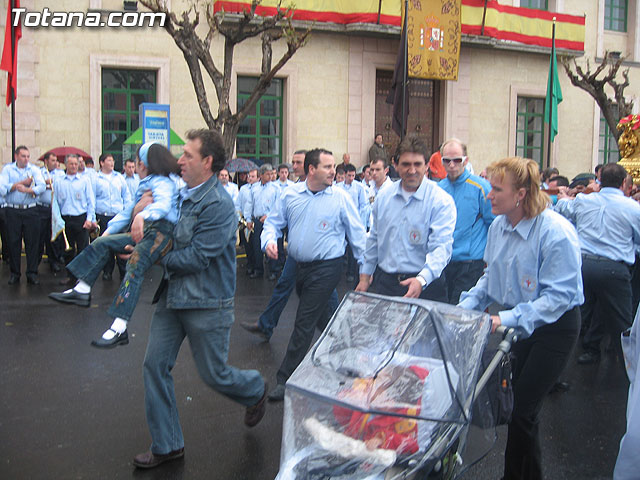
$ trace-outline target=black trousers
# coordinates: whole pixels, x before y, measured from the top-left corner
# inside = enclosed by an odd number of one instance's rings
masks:
[[[263,262],[264,255],[262,251],[260,238],[264,225],[258,218],[254,218],[253,222],[254,224],[254,231],[251,240],[253,242],[254,260],[253,271],[260,275],[264,274],[264,260]],[[278,270],[278,261],[267,257],[267,265],[269,273],[276,273]]]
[[[583,347],[585,351],[599,354],[601,342],[606,333],[610,334],[613,347],[621,359],[622,353],[620,341],[620,334],[631,326],[633,317],[632,306],[631,275],[629,268],[626,264],[599,257],[598,259],[583,255],[582,273],[585,301],[581,308],[582,319],[585,323],[586,331],[583,341]]]
[[[83,226],[86,219],[86,213],[75,216],[64,216],[62,217],[65,222],[65,232],[71,249],[64,254],[65,264],[67,264],[89,244],[89,235],[88,230],[84,229]]]
[[[515,363],[513,371],[514,407],[511,421],[508,426],[508,435],[505,453],[505,463],[504,480],[535,480],[543,478],[541,453],[539,437],[539,415],[545,398],[563,371],[577,341],[580,328],[580,307],[574,307],[562,315],[556,322],[537,328],[530,337],[515,343],[512,350],[515,357]]]
[[[57,264],[59,265],[63,263],[62,256],[65,248],[63,236],[59,235],[57,239],[53,242],[51,240],[51,235],[52,231],[51,226],[51,206],[38,205],[36,208],[40,219],[40,233],[38,259],[38,264],[41,264],[42,256],[46,251],[50,266]]]
[[[245,234],[248,231],[242,226],[239,231],[240,240],[240,244],[243,248],[245,252],[247,261],[247,271],[252,272],[254,268],[255,263],[253,245],[251,241],[251,237],[252,233],[250,234],[248,240]]]
[[[636,254],[635,258],[635,262],[632,271],[631,281],[632,295],[632,313],[637,311],[638,307],[640,303],[640,255]]]
[[[359,272],[358,264],[353,254],[353,251],[351,247],[350,243],[347,243],[346,252],[345,254],[347,258],[347,268],[346,277],[353,277],[357,279]],[[353,286],[349,285],[350,288],[353,288]]]
[[[7,235],[6,222],[6,208],[2,207],[0,210],[0,240],[2,243],[2,257],[3,261],[9,261],[9,243]]]
[[[342,257],[305,263],[297,262],[296,281],[296,288],[299,298],[299,302],[293,331],[290,338],[285,356],[276,376],[278,384],[284,384],[303,359],[309,349],[316,328],[322,331],[326,328],[331,314],[329,306],[329,300],[340,279],[342,271]]]
[[[8,207],[5,210],[7,226],[7,236],[9,251],[9,261],[11,273],[19,276],[21,272],[21,263],[22,241],[24,240],[25,251],[27,259],[27,274],[37,274],[39,260],[38,256],[40,233],[40,221],[36,207],[25,209],[19,209]]]
[[[392,274],[384,271],[377,266],[373,276],[373,280],[368,292],[391,296],[403,296],[407,293],[408,287],[400,285],[400,281],[404,281],[408,278],[416,277],[417,273],[397,274]],[[422,292],[418,298],[446,303],[447,299],[446,279],[443,271],[440,277],[431,282]]]
[[[446,278],[448,302],[453,305],[457,305],[462,292],[467,291],[474,287],[479,279],[482,275],[484,270],[485,264],[483,260],[470,260],[466,261],[452,261],[445,267],[444,272]]]
[[[116,264],[117,263],[120,276],[121,280],[125,276],[126,272],[126,266],[127,262],[113,255],[107,262],[103,270],[103,273],[112,274],[113,271]],[[96,218],[98,223],[100,227],[100,232],[102,233],[106,231],[109,222],[114,216],[96,214]]]

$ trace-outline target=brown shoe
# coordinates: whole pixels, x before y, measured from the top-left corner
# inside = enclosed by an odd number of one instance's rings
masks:
[[[166,462],[182,458],[184,457],[184,447],[169,453],[160,455],[149,451],[135,456],[133,460],[133,465],[139,468],[148,469],[156,467]]]
[[[244,420],[245,425],[249,427],[253,427],[257,425],[262,419],[265,413],[266,409],[266,404],[268,385],[265,381],[264,386],[264,391],[263,395],[259,401],[255,405],[247,407]]]

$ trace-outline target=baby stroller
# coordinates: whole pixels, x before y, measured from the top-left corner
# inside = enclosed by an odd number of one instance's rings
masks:
[[[275,480],[369,480],[453,478],[488,451],[496,437],[491,404],[486,398],[478,402],[476,391],[481,389],[478,379],[483,355],[491,329],[490,317],[485,313],[464,310],[442,303],[362,293],[348,292],[326,329],[288,381],[285,398],[280,470]],[[511,344],[506,340],[480,381],[484,384]],[[474,444],[483,444],[475,450],[467,448],[466,440],[471,430]]]

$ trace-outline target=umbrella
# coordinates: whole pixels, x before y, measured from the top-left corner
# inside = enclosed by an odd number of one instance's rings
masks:
[[[234,158],[226,163],[225,167],[230,173],[237,172],[248,172],[251,170],[257,169],[259,167],[252,161],[247,159],[241,158]]]
[[[45,154],[50,152],[54,154],[59,158],[65,159],[66,155],[75,154],[81,156],[85,161],[88,159],[92,159],[91,155],[80,149],[75,147],[69,146],[62,146],[60,147],[54,148],[45,152]],[[40,161],[44,161],[44,153],[39,159]]]
[[[142,143],[142,128],[140,127],[132,133],[130,137],[127,138],[124,142],[124,144],[128,144],[141,145]],[[170,143],[173,147],[173,145],[183,145],[186,143],[180,137],[174,130],[170,129]]]

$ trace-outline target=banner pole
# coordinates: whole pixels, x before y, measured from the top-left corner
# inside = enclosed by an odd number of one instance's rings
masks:
[[[552,33],[552,44],[550,64],[551,65],[550,69],[549,98],[548,126],[547,149],[547,159],[546,163],[547,167],[551,167],[551,140],[553,124],[552,123],[553,115],[554,77],[555,74],[554,69],[555,43],[555,33],[556,25],[554,16],[553,20]]]

